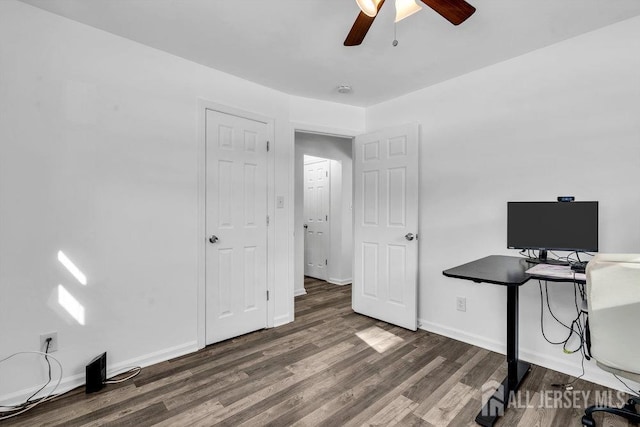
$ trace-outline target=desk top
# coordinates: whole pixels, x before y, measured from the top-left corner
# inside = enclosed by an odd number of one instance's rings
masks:
[[[568,282],[585,283],[586,279],[584,275],[572,274],[570,269],[565,277],[529,274],[525,272],[533,266],[528,262],[526,258],[514,256],[492,255],[450,269],[444,270],[443,274],[448,277],[470,280],[479,283],[489,283],[510,286],[519,286],[525,283],[531,278],[556,282]]]
[[[526,262],[525,258],[519,257],[496,255],[492,255],[443,271],[445,276],[469,280],[480,283],[481,282],[510,286],[519,286],[527,282],[532,276],[524,272],[532,266]]]

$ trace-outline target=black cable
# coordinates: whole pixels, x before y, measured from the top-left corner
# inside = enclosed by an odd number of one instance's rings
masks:
[[[567,339],[567,343],[571,337],[573,333],[576,333],[580,340],[580,346],[575,350],[567,350],[566,345],[566,341],[563,349],[566,353],[571,354],[575,353],[583,349],[584,341],[584,329],[581,323],[581,318],[583,314],[582,310],[578,305],[578,287],[576,282],[574,280],[574,304],[577,312],[577,316],[572,322],[571,326],[572,332]],[[574,329],[574,325],[577,330]]]
[[[50,349],[51,338],[47,338],[46,342],[45,355],[46,356],[44,356],[48,366],[48,381],[38,390],[34,393],[28,398],[26,400],[22,405],[27,405],[32,403],[31,399],[47,387],[50,383],[52,379],[51,363],[50,362],[48,357],[49,347]]]
[[[571,263],[573,261],[572,256],[572,254],[575,254],[576,258],[579,262],[580,259],[579,258],[578,251],[573,251],[568,254],[566,258],[567,258],[567,262],[568,261]]]
[[[581,301],[585,301],[586,299],[586,295],[583,283],[574,282],[574,285],[577,285],[580,295]]]
[[[572,332],[567,339],[567,343],[571,337],[574,332],[580,340],[580,346],[575,350],[568,350],[566,347],[566,342],[562,349],[567,353],[572,354],[582,350],[583,357],[587,357],[584,353],[585,335],[585,328],[582,323],[583,312],[581,308],[578,304],[578,295],[580,287],[579,287],[577,282],[574,281],[574,303],[576,310],[577,316],[572,322],[571,326]]]
[[[550,305],[548,288],[546,280],[545,282],[545,290],[547,307],[549,311],[549,312],[556,321],[567,329],[571,330],[571,328],[558,319],[552,311]]]
[[[570,326],[568,326],[559,319],[557,317],[553,312],[550,306],[548,287],[545,281],[545,290],[547,307],[549,312],[556,321],[570,331],[565,340],[555,342],[550,340],[546,335],[544,328],[544,303],[545,297],[542,290],[542,282],[538,279],[541,302],[541,331],[544,338],[547,342],[553,345],[563,345],[563,351],[568,354],[572,354],[582,350],[584,346],[584,328],[581,323],[580,319],[583,313],[577,306],[577,300],[575,284],[574,285],[574,298],[577,311],[577,317],[573,319]],[[574,350],[567,349],[566,345],[574,334],[579,338],[580,343],[579,347]]]
[[[547,251],[550,253],[554,256],[555,256],[555,260],[560,261],[567,260],[567,258],[566,256],[564,257],[559,256],[559,255],[552,251]]]
[[[583,334],[582,329],[579,323],[579,318],[577,318],[572,321],[572,328],[575,326],[578,330],[572,329],[572,331],[563,345],[563,351],[567,354],[573,354],[582,350],[583,346],[583,337],[582,339]],[[575,332],[580,341],[580,346],[573,350],[567,349],[566,345]]]
[[[582,351],[581,366],[582,371],[580,375],[576,377],[572,380],[566,383],[562,384],[559,383],[551,384],[552,387],[561,387],[566,389],[568,387],[581,378],[585,375],[585,366],[584,368],[585,355]]]
[[[585,375],[584,359],[589,359],[586,353],[586,336],[586,320],[584,319],[587,314],[582,310],[581,305],[585,298],[585,293],[584,284],[579,284],[576,280],[574,271],[574,303],[576,310],[576,316],[571,322],[569,327],[563,322],[553,313],[550,303],[547,282],[545,281],[545,294],[543,296],[542,281],[538,280],[539,285],[541,318],[540,320],[542,335],[547,342],[553,345],[563,345],[563,351],[567,354],[581,353],[581,374],[568,383],[562,384],[551,384],[555,387],[563,387],[567,389],[576,381]],[[556,342],[551,341],[546,335],[544,328],[544,303],[545,301],[550,314],[558,323],[568,329],[569,333],[566,339],[562,341]],[[582,263],[580,256],[579,251],[570,252],[567,256],[561,257],[552,251],[548,251],[559,261],[566,261],[571,265],[574,261],[572,257],[573,253],[578,263]],[[568,349],[567,344],[575,334],[579,340],[579,346],[575,349]],[[621,381],[630,390],[632,390],[625,383]],[[580,304],[578,299],[580,295]]]
[[[585,342],[586,344],[585,335],[585,326],[583,326],[583,319],[586,314],[578,305],[578,293],[584,298],[584,286],[574,281],[574,303],[577,313],[577,317],[572,322],[571,327],[572,331],[567,339],[563,344],[563,351],[568,354],[572,354],[579,351],[581,354],[581,374],[569,382],[562,384],[551,384],[555,387],[561,387],[567,389],[574,383],[585,375],[585,366],[584,368],[585,359],[591,359],[586,355]],[[574,333],[580,338],[580,346],[575,350],[566,350],[566,344]]]
[[[620,381],[627,389],[631,391],[632,395],[636,397],[640,397],[640,391],[633,390],[627,383],[620,378],[617,374],[613,373],[613,374],[618,381]]]
[[[535,257],[531,255],[530,250],[531,249],[521,249],[519,253],[519,254],[527,259],[534,259]]]
[[[554,342],[548,339],[545,333],[544,328],[544,299],[542,289],[542,284],[541,280],[538,280],[539,285],[540,297],[540,317],[541,331],[544,338],[547,342],[553,345],[556,345],[563,344],[564,341],[556,342]]]
[[[11,355],[0,360],[1,363],[19,355],[28,354],[37,354],[45,356],[50,366],[50,362],[49,358],[53,359],[58,365],[59,371],[60,371],[58,380],[48,395],[32,400],[30,400],[46,387],[46,384],[28,398],[25,402],[15,405],[0,405],[0,407],[7,408],[11,408],[7,411],[0,413],[0,421],[15,417],[32,409],[40,404],[52,400],[60,395],[54,395],[55,391],[59,386],[63,377],[63,367],[59,360],[53,356],[48,354],[50,344],[50,340],[47,340],[48,345],[46,349],[47,352],[33,351],[18,352]],[[51,368],[49,365],[49,373],[51,374]],[[47,384],[51,382],[50,378]]]

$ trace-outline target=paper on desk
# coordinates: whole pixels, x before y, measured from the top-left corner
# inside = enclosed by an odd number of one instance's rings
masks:
[[[576,273],[575,271],[571,270],[570,266],[555,265],[549,264],[538,264],[527,270],[526,269],[526,273],[537,276],[556,278],[566,279],[573,280],[586,280],[586,274],[582,273]]]

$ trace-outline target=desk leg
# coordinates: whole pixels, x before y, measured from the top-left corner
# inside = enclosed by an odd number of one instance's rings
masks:
[[[502,416],[508,405],[509,399],[511,392],[515,392],[530,369],[530,364],[519,360],[518,357],[518,328],[519,286],[507,286],[507,350],[506,348],[508,371],[507,376],[493,394],[487,399],[485,404],[481,411],[477,416],[475,420],[478,424],[488,427],[493,426],[498,417]],[[484,399],[486,390],[482,390]]]
[[[506,352],[508,368],[508,388],[515,391],[519,382],[517,372],[518,367],[519,323],[519,286],[507,286],[507,345]]]

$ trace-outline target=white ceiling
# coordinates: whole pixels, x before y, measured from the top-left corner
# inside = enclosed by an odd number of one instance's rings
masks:
[[[387,0],[361,46],[344,47],[343,42],[359,11],[354,0],[21,0],[27,3],[89,25],[202,64],[290,94],[360,106],[367,106],[399,96],[607,25],[640,15],[640,0],[467,0],[478,9],[469,20],[456,28],[427,7],[397,24],[398,47],[394,47],[394,2]],[[338,94],[337,85],[352,85],[351,94]]]

